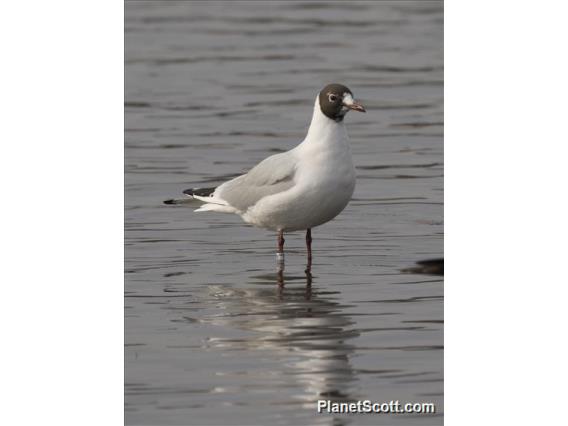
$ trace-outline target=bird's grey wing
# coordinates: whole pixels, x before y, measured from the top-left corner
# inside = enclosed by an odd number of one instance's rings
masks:
[[[215,192],[215,196],[224,200],[232,206],[243,212],[255,204],[261,199],[267,196],[276,194],[287,190],[294,186],[294,177],[296,169],[296,161],[294,155],[290,152],[286,152],[268,157],[257,165],[246,174],[238,177],[219,186]]]

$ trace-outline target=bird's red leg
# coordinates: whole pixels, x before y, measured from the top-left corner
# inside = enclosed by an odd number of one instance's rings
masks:
[[[306,234],[306,240],[307,254],[308,260],[307,267],[307,271],[311,271],[312,259],[312,251],[311,244],[312,242],[311,229],[307,229]]]
[[[284,269],[284,244],[285,240],[281,229],[279,232],[278,230],[278,240],[277,261],[277,269],[279,273],[282,273]]]
[[[278,252],[279,254],[283,254],[284,252],[284,244],[285,240],[283,235],[283,231],[281,230],[279,231],[278,232]]]

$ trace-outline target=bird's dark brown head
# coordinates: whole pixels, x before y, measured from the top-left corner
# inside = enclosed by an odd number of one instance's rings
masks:
[[[366,112],[364,107],[353,99],[353,95],[350,89],[343,85],[334,83],[326,86],[319,92],[319,102],[322,113],[331,119],[337,122],[342,121],[344,117],[349,110],[353,110],[361,112]]]

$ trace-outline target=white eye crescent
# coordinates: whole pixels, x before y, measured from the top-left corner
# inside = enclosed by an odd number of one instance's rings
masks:
[[[328,96],[329,101],[333,103],[334,102],[337,100],[337,96],[334,94],[329,94]]]

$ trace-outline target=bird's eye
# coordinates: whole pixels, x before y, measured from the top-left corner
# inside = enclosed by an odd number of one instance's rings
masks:
[[[337,96],[333,94],[330,94],[329,97],[329,101],[331,102],[335,102],[337,100]]]

